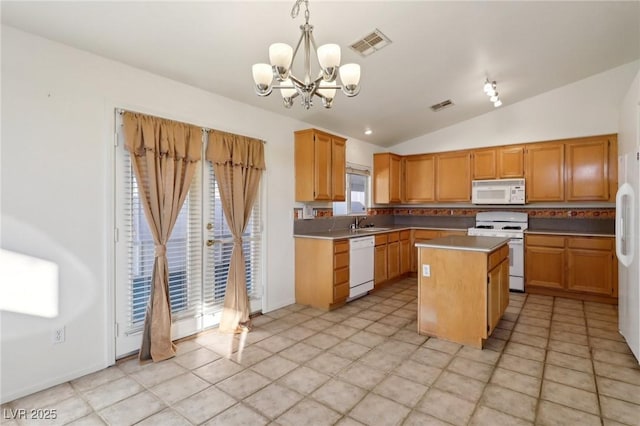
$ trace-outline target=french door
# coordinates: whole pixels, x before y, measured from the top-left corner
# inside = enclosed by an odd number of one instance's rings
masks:
[[[167,245],[167,252],[169,275],[169,292],[172,315],[172,337],[176,339],[188,336],[218,324],[225,293],[233,240],[223,212],[216,179],[210,162],[204,160],[199,162],[187,199],[182,208]],[[124,141],[120,133],[116,147],[114,172],[115,180],[115,313],[116,359],[137,351],[140,347],[146,308],[149,297],[155,245],[147,224],[129,154],[124,148]],[[242,239],[245,256],[245,271],[252,312],[262,308],[262,232],[261,197],[258,196],[248,225]],[[207,138],[203,131],[203,160]]]

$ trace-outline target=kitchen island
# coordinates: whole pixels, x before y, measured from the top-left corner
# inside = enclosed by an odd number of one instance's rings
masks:
[[[483,341],[489,337],[507,307],[509,300],[509,259],[508,238],[469,236],[449,236],[415,244],[418,249],[418,333],[481,348]]]

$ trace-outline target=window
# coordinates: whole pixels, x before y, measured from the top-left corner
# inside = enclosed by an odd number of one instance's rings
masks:
[[[369,176],[370,174],[369,170],[348,165],[346,176],[346,200],[343,202],[333,202],[333,215],[366,214],[368,201]]]
[[[224,299],[233,241],[222,207],[217,183],[212,166],[207,160],[201,161],[192,181],[187,199],[183,205],[167,245],[167,253],[169,273],[169,292],[173,326],[172,333],[174,338],[181,338],[218,324]],[[129,154],[120,143],[116,148],[116,246],[115,263],[116,285],[116,321],[117,325],[116,356],[121,357],[139,349],[140,341],[152,280],[155,245],[146,220]],[[262,303],[262,201],[259,193],[243,238],[243,244],[247,285],[252,311],[260,310]]]

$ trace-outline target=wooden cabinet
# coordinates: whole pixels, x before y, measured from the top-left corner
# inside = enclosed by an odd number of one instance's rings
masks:
[[[471,155],[470,151],[457,151],[445,153],[436,154],[436,200],[442,202],[471,201]]]
[[[610,201],[609,168],[610,161],[609,156],[611,144],[610,136],[600,136],[598,137],[584,138],[565,143],[566,195],[566,201]]]
[[[498,148],[497,162],[498,170],[498,178],[520,178],[524,177],[524,147],[521,145],[515,145],[511,146],[505,146]]]
[[[525,283],[527,292],[567,297],[611,303],[615,303],[617,295],[617,262],[614,250],[614,237],[569,236],[557,235],[536,235],[525,236]]]
[[[417,272],[417,249],[414,245],[418,242],[424,242],[432,239],[455,235],[467,235],[467,231],[423,229],[416,229],[412,231],[410,246],[410,272]]]
[[[411,203],[425,203],[435,201],[435,155],[423,154],[421,155],[412,155],[403,157],[404,167],[404,202]]]
[[[378,153],[374,154],[373,177],[373,202],[379,204],[400,203],[402,198],[401,190],[402,182],[402,165],[401,156],[390,153]]]
[[[472,170],[472,179],[495,179],[498,177],[497,168],[497,149],[495,148],[474,150],[472,154],[473,163]]]
[[[392,232],[387,234],[387,277],[390,281],[396,278],[400,275],[400,251],[399,232]]]
[[[295,132],[294,160],[295,164],[295,200],[299,202],[322,201],[344,201],[346,186],[345,182],[346,172],[345,152],[346,148],[346,139],[314,129],[309,129]]]
[[[526,197],[528,202],[555,201],[564,201],[564,144],[560,143],[549,143],[527,144],[525,156]]]
[[[306,238],[295,238],[295,291],[296,303],[307,305],[320,309],[329,310],[344,304],[349,294],[349,240],[330,240]],[[314,259],[313,263],[308,261]]]
[[[412,231],[406,230],[400,232],[400,275],[408,274],[411,270],[411,252],[412,254],[411,245],[411,240],[410,236]]]
[[[383,283],[387,281],[388,276],[387,247],[387,234],[379,234],[375,236],[374,259],[374,285],[377,287]]]
[[[508,246],[505,244],[490,252],[448,248],[444,249],[428,247],[419,247],[418,260],[419,265],[429,265],[429,275],[418,274],[418,333],[424,334],[480,348],[484,339],[488,338],[503,314],[508,304]]]
[[[551,288],[563,288],[565,280],[565,267],[566,263],[565,254],[565,238],[561,236],[557,236],[527,235],[525,249],[525,270],[526,284],[529,285]]]

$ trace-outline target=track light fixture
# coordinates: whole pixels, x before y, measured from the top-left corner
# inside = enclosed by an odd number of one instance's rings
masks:
[[[497,85],[496,81],[489,82],[488,77],[485,81],[483,89],[484,89],[485,94],[489,97],[489,101],[493,103],[494,107],[498,107],[502,105],[502,101],[500,99],[498,95],[497,89]]]

